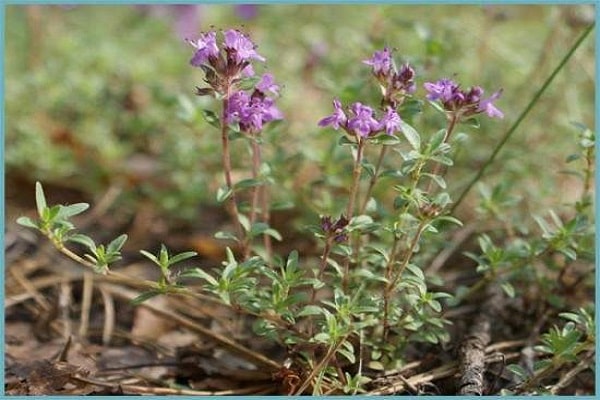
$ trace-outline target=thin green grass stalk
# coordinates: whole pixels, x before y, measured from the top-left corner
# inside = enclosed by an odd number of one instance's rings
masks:
[[[557,75],[564,67],[588,35],[595,27],[595,23],[592,23],[583,33],[570,49],[554,70],[536,93],[520,115],[498,143],[490,156],[460,195],[457,200],[450,209],[450,213],[453,213],[458,206],[464,199],[473,186],[481,179],[485,172],[494,161],[497,155],[520,125],[525,118],[536,104],[544,92],[546,91]]]

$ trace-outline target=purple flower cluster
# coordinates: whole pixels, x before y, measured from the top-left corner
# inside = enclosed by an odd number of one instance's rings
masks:
[[[217,41],[217,32],[211,31],[201,34],[197,40],[189,42],[196,50],[190,62],[191,65],[202,68],[205,73],[205,81],[209,84],[209,88],[198,88],[197,95],[205,95],[218,93],[227,98],[227,106],[225,110],[225,119],[228,124],[239,124],[240,130],[247,133],[255,134],[261,131],[265,123],[284,118],[281,112],[275,105],[275,101],[273,97],[279,94],[279,86],[275,83],[272,74],[263,74],[251,93],[237,88],[242,77],[251,77],[255,74],[251,64],[253,60],[262,62],[266,59],[256,52],[256,47],[250,39],[238,30],[229,29],[223,32],[223,38],[220,47]]]
[[[262,76],[261,80],[257,83],[253,92],[249,94],[241,90],[232,94],[229,100],[226,115],[228,124],[238,123],[242,132],[255,133],[262,131],[264,124],[274,120],[278,120],[283,118],[283,114],[275,105],[274,99],[267,96],[267,92],[277,95],[280,87],[274,83],[272,75],[267,73]]]
[[[376,51],[371,58],[363,61],[363,63],[372,67],[372,72],[381,85],[383,96],[383,105],[392,107],[394,109],[398,107],[406,96],[414,93],[416,89],[415,78],[415,70],[407,63],[402,65],[398,71],[392,59],[392,51],[387,47],[380,51]]]
[[[199,38],[195,40],[187,40],[196,50],[190,61],[191,65],[202,68],[206,74],[206,81],[211,87],[215,91],[222,94],[227,93],[230,83],[242,75],[247,77],[254,76],[254,71],[251,64],[251,60],[265,61],[265,58],[256,52],[256,46],[248,37],[238,30],[231,29],[223,32],[223,39],[219,47],[217,40],[217,34],[214,30],[201,34]]]
[[[484,99],[483,96],[484,91],[480,86],[475,86],[466,91],[461,89],[459,84],[449,79],[441,79],[434,83],[426,82],[424,86],[428,93],[426,98],[431,101],[440,101],[445,111],[456,113],[460,116],[469,116],[485,112],[490,117],[503,118],[503,113],[492,103],[500,97],[502,90],[496,92],[489,97]]]
[[[398,114],[392,108],[388,106],[383,116],[378,121],[375,117],[374,109],[359,102],[353,103],[350,107],[347,115],[338,99],[333,99],[334,111],[331,115],[324,118],[319,121],[318,125],[322,127],[331,125],[336,130],[342,128],[350,135],[362,139],[372,137],[382,132],[392,136],[396,132],[401,130],[401,120]]]
[[[349,224],[349,220],[342,214],[339,219],[334,222],[331,216],[321,216],[321,228],[327,237],[332,237],[336,243],[341,243],[347,241],[348,236],[346,230],[347,225]]]

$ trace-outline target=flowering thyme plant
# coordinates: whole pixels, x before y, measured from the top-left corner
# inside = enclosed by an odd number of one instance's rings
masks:
[[[275,104],[281,90],[271,73],[256,74],[256,64],[266,61],[250,38],[239,30],[203,32],[196,40],[187,40],[194,50],[190,64],[202,71],[204,85],[196,87],[196,95],[216,98],[219,111],[203,110],[204,117],[220,132],[224,184],[216,193],[217,200],[225,204],[236,232],[216,232],[216,237],[235,241],[237,247],[227,250],[223,265],[210,271],[193,267],[178,275],[170,272],[171,265],[196,256],[192,251],[171,256],[164,245],[156,256],[144,250],[140,252],[162,270],[158,282],[146,282],[147,291],[135,300],[140,303],[155,295],[174,293],[210,299],[252,319],[254,331],[284,348],[286,361],[273,375],[286,394],[360,393],[369,381],[367,371],[378,371],[403,364],[406,350],[416,343],[438,344],[448,340],[447,320],[443,314],[444,302],[454,296],[433,290],[424,270],[428,259],[423,247],[450,225],[462,225],[449,211],[452,200],[447,190],[446,170],[453,165],[453,133],[460,123],[477,116],[503,118],[503,113],[495,104],[501,94],[500,89],[487,98],[479,85],[466,89],[450,78],[422,84],[427,95],[420,99],[415,68],[406,62],[397,67],[391,49],[387,47],[362,61],[379,87],[380,101],[374,105],[358,100],[346,105],[338,98],[333,99],[333,111],[313,125],[338,132],[340,149],[349,149],[347,159],[352,166],[345,193],[339,198],[343,210],[314,216],[320,222],[309,229],[320,244],[320,256],[310,258],[295,250],[287,254],[276,254],[270,239],[282,240],[282,235],[270,226],[271,197],[268,189],[273,182],[269,162],[263,159],[264,129],[285,116]],[[86,235],[76,234],[69,218],[86,210],[87,204],[48,207],[40,183],[36,186],[39,220],[19,219],[20,224],[40,230],[66,255],[103,274],[113,274],[109,265],[118,260],[127,236],[120,236],[103,248]],[[443,115],[439,132],[424,134],[410,124],[409,105],[423,111],[426,103]],[[251,155],[248,176],[235,181],[232,172],[232,140],[241,139]],[[497,273],[489,249],[497,250],[488,238],[481,238],[482,256],[471,255],[484,269]],[[83,259],[65,247],[70,240],[85,245],[92,254]],[[187,287],[181,278],[201,280],[201,289]],[[375,190],[383,180],[388,196],[378,197]],[[548,246],[558,247],[557,241],[548,240]],[[551,239],[553,231],[542,223]],[[560,249],[570,250],[571,241]]]
[[[221,118],[207,111],[206,114],[212,123],[220,129],[223,152],[222,156],[225,178],[225,185],[217,195],[218,201],[227,201],[229,211],[237,228],[236,235],[224,233],[219,236],[236,240],[241,246],[245,259],[251,254],[250,243],[253,237],[263,234],[264,246],[269,258],[272,251],[270,237],[280,238],[280,234],[269,227],[269,198],[266,186],[268,179],[268,164],[263,164],[260,147],[260,137],[266,123],[284,118],[282,112],[276,107],[274,96],[279,95],[279,88],[271,74],[265,73],[256,81],[252,60],[265,61],[264,57],[257,53],[255,44],[245,35],[237,30],[230,29],[224,32],[222,42],[217,45],[217,32],[213,31],[202,34],[196,41],[187,40],[196,50],[189,64],[203,70],[208,87],[197,87],[197,96],[212,95],[221,100]],[[234,184],[231,176],[230,131],[241,133],[250,143],[252,154],[251,178]],[[252,188],[249,216],[244,215],[240,211],[236,192],[245,188]]]

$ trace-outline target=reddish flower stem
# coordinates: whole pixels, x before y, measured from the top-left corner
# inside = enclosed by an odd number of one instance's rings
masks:
[[[229,99],[231,87],[231,84],[227,84],[227,92],[222,104],[221,126],[222,156],[222,160],[224,171],[225,180],[227,188],[231,193],[227,200],[227,205],[228,210],[232,216],[234,224],[236,227],[237,235],[238,239],[242,246],[242,253],[245,259],[248,253],[244,230],[239,218],[239,212],[235,192],[233,186],[231,175],[232,168],[228,133],[227,116],[227,111],[229,107]]]
[[[358,137],[356,157],[353,170],[353,180],[346,212],[346,217],[350,222],[353,217],[355,204],[359,189],[360,179],[362,168],[362,163],[364,148],[366,141]],[[346,257],[343,268],[342,287],[344,293],[347,293],[349,282],[349,273],[350,257]]]

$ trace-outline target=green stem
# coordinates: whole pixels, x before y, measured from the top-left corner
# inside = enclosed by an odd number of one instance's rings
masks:
[[[354,207],[358,193],[358,191],[362,169],[362,164],[365,142],[362,138],[358,138],[356,158],[354,163],[353,174],[353,178],[352,187],[349,196],[349,201],[347,206],[346,215],[349,222],[352,218],[354,213]]]
[[[375,170],[374,174],[371,178],[365,194],[364,201],[360,209],[360,214],[364,214],[372,191],[377,181],[380,170],[387,151],[387,146],[382,146],[380,151]]]
[[[316,277],[317,280],[321,281],[323,280],[323,276],[331,250],[333,242],[333,238],[329,236],[326,240],[319,268],[319,271]],[[310,306],[315,304],[317,290],[313,285],[311,289],[311,293],[309,302]],[[314,321],[311,315],[309,318],[309,336],[312,337],[314,329]]]
[[[422,220],[417,229],[417,231],[404,257],[402,264],[396,272],[393,278],[391,276],[393,270],[393,266],[395,262],[396,255],[398,251],[398,241],[394,242],[393,252],[387,267],[386,270],[386,281],[387,281],[384,293],[384,319],[383,324],[384,328],[382,337],[384,342],[386,340],[389,332],[388,309],[389,297],[396,286],[411,259],[416,247],[419,242],[422,233],[428,222]]]
[[[452,113],[452,115],[449,120],[449,124],[446,130],[445,135],[443,139],[443,143],[447,143],[457,124],[460,119],[460,115],[456,113]],[[446,170],[442,164],[437,163],[434,168],[432,172],[433,175],[445,175]],[[426,193],[431,194],[433,187],[434,180],[431,178],[427,187]]]
[[[452,213],[464,199],[473,186],[479,181],[485,172],[494,161],[497,155],[519,126],[532,109],[542,95],[548,88],[556,76],[563,68],[591,31],[594,29],[595,23],[592,23],[583,33],[574,44],[533,97],[517,119],[502,138],[490,156],[460,195],[457,200],[453,205],[450,212]]]

